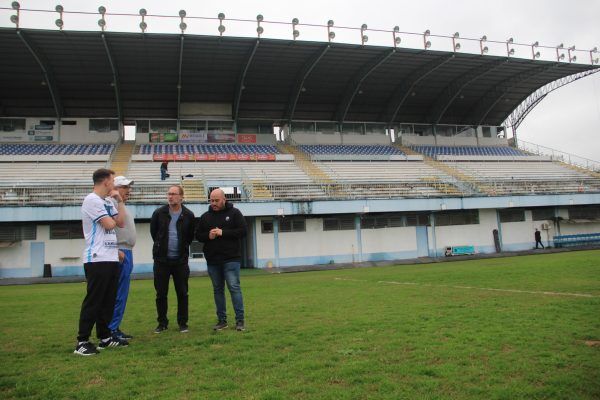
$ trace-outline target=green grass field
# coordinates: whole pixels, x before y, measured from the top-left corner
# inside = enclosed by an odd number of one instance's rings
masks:
[[[417,399],[600,399],[600,268],[600,250],[564,253],[420,265],[365,268],[272,275],[262,271],[244,271],[242,282],[246,305],[248,331],[241,333],[231,329],[215,333],[210,329],[215,320],[210,279],[203,277],[190,279],[190,333],[182,334],[175,329],[175,295],[171,286],[169,315],[172,329],[158,336],[152,332],[156,324],[153,281],[133,281],[122,329],[135,336],[128,348],[106,350],[94,357],[80,357],[73,354],[79,312],[85,289],[84,283],[0,287],[0,398],[69,399]]]

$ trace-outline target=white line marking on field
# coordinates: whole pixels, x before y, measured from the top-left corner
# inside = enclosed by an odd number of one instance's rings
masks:
[[[586,298],[596,298],[600,297],[595,295],[583,293],[554,292],[548,291],[533,291],[513,289],[506,289],[492,288],[468,286],[451,285],[431,284],[412,282],[381,281],[378,281],[377,284],[406,285],[437,287],[445,287],[459,289],[481,290],[503,292],[516,293],[537,294],[555,296],[583,297]],[[369,282],[366,280],[343,278],[334,278],[334,280],[360,282]]]

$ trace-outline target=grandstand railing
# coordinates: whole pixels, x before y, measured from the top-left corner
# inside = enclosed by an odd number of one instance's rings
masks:
[[[553,161],[557,161],[569,164],[577,167],[586,169],[595,172],[600,172],[600,162],[571,154],[548,147],[518,139],[518,149],[537,155],[550,157]]]

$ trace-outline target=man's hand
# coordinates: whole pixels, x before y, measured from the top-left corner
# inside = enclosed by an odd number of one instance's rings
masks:
[[[123,263],[123,262],[125,258],[125,253],[123,251],[119,250],[118,249],[118,253],[119,263]]]
[[[222,236],[222,231],[221,229],[217,227],[210,230],[209,235],[209,239],[213,240],[214,239],[218,237]]]
[[[118,190],[112,190],[110,193],[110,197],[111,197],[117,201],[117,203],[122,203],[123,201],[123,200]]]

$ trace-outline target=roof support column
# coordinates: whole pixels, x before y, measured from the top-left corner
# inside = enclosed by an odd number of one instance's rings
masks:
[[[181,100],[182,78],[182,65],[184,46],[184,36],[182,33],[180,36],[179,63],[178,68],[177,100],[177,131],[179,132],[180,128],[180,124],[181,112],[180,108],[181,106]]]
[[[241,72],[237,83],[233,105],[233,111],[232,116],[236,127],[238,122],[239,108],[242,95],[242,91],[244,90],[244,83],[247,72],[252,62],[257,49],[260,43],[260,39],[257,39],[253,47],[248,56],[244,67]]]
[[[113,59],[107,39],[104,33],[102,33],[101,36],[103,43],[111,68],[113,75],[113,80],[112,84],[114,88],[115,94],[115,98],[119,123],[121,126],[123,123],[124,118],[122,108],[122,104],[120,94],[120,85],[118,73],[116,66]]]
[[[23,31],[17,28],[16,32],[18,36],[22,41],[36,61],[42,70],[46,84],[49,90],[56,116],[59,121],[59,130],[60,128],[60,121],[64,113],[59,92],[54,78],[53,73],[48,61],[43,55],[27,37]]]

